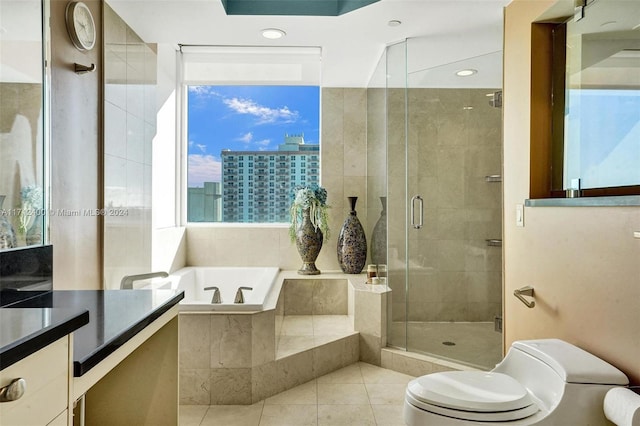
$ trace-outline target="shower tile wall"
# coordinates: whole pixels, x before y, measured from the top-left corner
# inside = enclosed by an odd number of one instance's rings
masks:
[[[404,190],[404,178],[394,177],[394,170],[402,172],[408,167],[407,183],[409,191],[407,199],[418,193],[424,198],[424,227],[419,230],[409,229],[410,272],[409,277],[409,297],[406,306],[404,298],[404,284],[394,287],[393,315],[396,320],[421,321],[490,321],[501,312],[501,247],[489,247],[485,239],[501,239],[501,183],[488,183],[484,176],[502,174],[501,147],[501,110],[490,106],[486,94],[493,93],[494,89],[409,89],[407,93],[408,124],[407,128],[409,150],[406,159],[400,149],[391,149],[394,143],[401,143],[390,136],[389,143],[390,178],[389,193],[393,203],[400,203]],[[398,128],[405,118],[394,115],[393,102],[404,100],[403,91],[390,92],[389,107],[389,128],[399,135],[405,134]],[[390,224],[390,236],[403,231],[404,220],[395,220],[397,228]],[[404,255],[404,244],[392,244],[391,253],[397,252],[401,260]],[[396,218],[404,216],[403,207],[394,206]]]
[[[117,209],[125,212],[125,216],[109,215],[104,216],[104,264],[105,288],[117,288],[123,275],[149,272],[151,267],[151,210],[152,142],[156,132],[156,57],[155,46],[143,42],[108,5],[104,4],[105,50],[104,73],[104,204],[106,209]]]

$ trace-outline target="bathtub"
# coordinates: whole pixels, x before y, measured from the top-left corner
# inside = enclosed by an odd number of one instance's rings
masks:
[[[280,268],[272,267],[186,267],[174,272],[158,284],[154,284],[152,288],[158,288],[184,290],[185,296],[179,304],[180,312],[199,311],[261,311],[265,309],[267,303],[277,299],[277,293],[276,283]],[[204,291],[204,287],[216,286],[220,289],[221,304],[211,304],[214,290]],[[233,304],[238,287],[250,287],[254,290],[243,290],[244,304]]]

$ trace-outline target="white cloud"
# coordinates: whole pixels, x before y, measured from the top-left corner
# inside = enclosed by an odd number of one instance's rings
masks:
[[[271,140],[269,139],[265,139],[263,140],[262,140],[254,142],[255,145],[260,146],[267,147],[271,142]]]
[[[205,151],[206,153],[207,146],[203,144],[196,144],[196,146],[200,151],[204,153]]]
[[[202,187],[204,182],[220,182],[221,178],[221,160],[212,155],[190,154],[188,157],[188,187]]]
[[[292,123],[298,120],[299,116],[298,111],[292,111],[286,106],[278,108],[270,108],[259,104],[249,99],[234,98],[228,99],[224,99],[223,102],[232,110],[240,114],[248,114],[254,116],[258,119],[257,124],[274,123]]]
[[[252,142],[253,138],[253,136],[252,132],[249,132],[247,133],[236,139],[236,140],[241,142],[248,143]]]
[[[220,97],[221,95],[217,92],[214,90],[212,86],[189,86],[188,89],[189,93],[199,96],[204,97]]]

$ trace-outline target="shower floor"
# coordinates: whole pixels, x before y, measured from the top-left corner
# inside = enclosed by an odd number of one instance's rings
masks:
[[[493,322],[407,322],[406,331],[408,344],[407,350],[413,352],[434,356],[462,363],[485,370],[492,369],[502,358],[502,334],[495,331]],[[402,346],[397,343],[404,343],[405,329],[405,322],[394,322],[392,325],[391,336],[396,336],[388,341],[391,346]]]

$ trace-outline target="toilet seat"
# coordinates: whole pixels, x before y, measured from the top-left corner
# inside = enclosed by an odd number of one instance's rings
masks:
[[[513,378],[502,373],[457,371],[431,374],[412,380],[408,385],[406,395],[407,402],[419,408],[438,414],[467,420],[484,421],[506,421],[522,419],[536,413],[538,409],[525,388]]]

